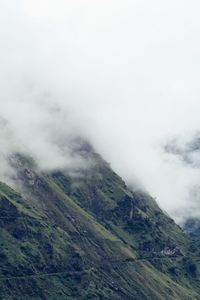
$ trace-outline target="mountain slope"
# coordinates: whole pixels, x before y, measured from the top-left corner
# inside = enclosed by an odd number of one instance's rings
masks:
[[[112,171],[107,163],[89,147],[83,152],[93,163],[90,168],[82,171],[81,176],[77,177],[69,176],[67,172],[56,171],[51,174],[40,172],[31,160],[18,155],[13,158],[12,163],[17,172],[16,183],[17,192],[1,182],[0,187],[0,299],[112,299],[200,299],[200,293],[198,253],[189,239],[175,223],[161,211],[153,199],[145,193],[130,191],[120,177]]]
[[[200,245],[200,219],[198,218],[189,218],[185,223],[183,227],[184,231],[189,235],[195,244],[199,249]]]

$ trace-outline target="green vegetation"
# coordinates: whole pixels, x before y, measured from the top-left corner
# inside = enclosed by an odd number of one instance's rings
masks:
[[[84,300],[88,299],[107,300],[166,300],[187,300],[200,299],[200,266],[197,251],[190,240],[172,220],[160,210],[154,199],[142,192],[133,192],[128,189],[122,179],[112,171],[108,164],[89,149],[88,157],[94,162],[90,169],[83,171],[80,178],[72,178],[65,172],[57,171],[51,174],[39,173],[31,160],[17,155],[17,160],[21,163],[15,166],[19,177],[17,189],[21,194],[0,182],[0,299],[13,300],[42,300]]]

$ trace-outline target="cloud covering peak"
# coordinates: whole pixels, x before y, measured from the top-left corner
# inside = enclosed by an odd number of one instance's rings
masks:
[[[1,148],[2,166],[5,157],[14,151],[29,153],[45,168],[51,169],[64,166],[71,167],[80,163],[79,159],[74,158],[70,150],[70,141],[75,136],[81,136],[89,140],[94,146],[111,164],[113,168],[123,176],[131,186],[139,182],[157,199],[161,206],[180,221],[184,210],[193,207],[190,189],[199,183],[199,169],[185,164],[179,157],[166,153],[163,149],[165,144],[174,137],[182,135],[186,141],[200,128],[199,114],[200,48],[199,36],[200,28],[199,12],[200,6],[199,1],[168,1],[164,3],[156,0],[131,1],[127,0],[94,1],[32,0],[9,1],[1,0],[0,5],[0,104]],[[2,170],[6,171],[6,165]]]

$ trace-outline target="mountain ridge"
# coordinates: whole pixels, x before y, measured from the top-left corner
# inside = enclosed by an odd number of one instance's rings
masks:
[[[12,162],[17,174],[15,181],[18,193],[4,184],[0,183],[0,203],[1,221],[0,232],[1,236],[0,271],[0,295],[2,299],[122,299],[187,299],[200,299],[199,268],[198,258],[199,254],[192,242],[174,222],[160,210],[154,199],[145,192],[129,190],[124,182],[96,152],[90,147],[83,151],[94,163],[87,169],[83,169],[81,177],[72,177],[65,171],[44,172],[40,171],[32,164],[31,160],[18,155]]]

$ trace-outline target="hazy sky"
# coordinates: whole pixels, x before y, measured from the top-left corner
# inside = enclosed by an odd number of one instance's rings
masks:
[[[80,135],[89,139],[96,148],[111,164],[113,168],[131,185],[139,181],[157,200],[161,207],[179,220],[182,214],[200,215],[200,201],[191,197],[190,190],[200,182],[200,170],[184,163],[176,156],[164,154],[163,145],[175,137],[181,135],[184,142],[200,129],[200,120],[199,116],[200,106],[200,1],[186,1],[110,0],[105,1],[87,0],[0,0],[0,91],[1,141],[2,173],[7,169],[2,157],[13,151],[21,150],[32,154],[46,168],[54,168],[62,166],[69,166],[79,163],[66,148],[62,150],[60,146],[64,140],[69,140],[72,135]]]

